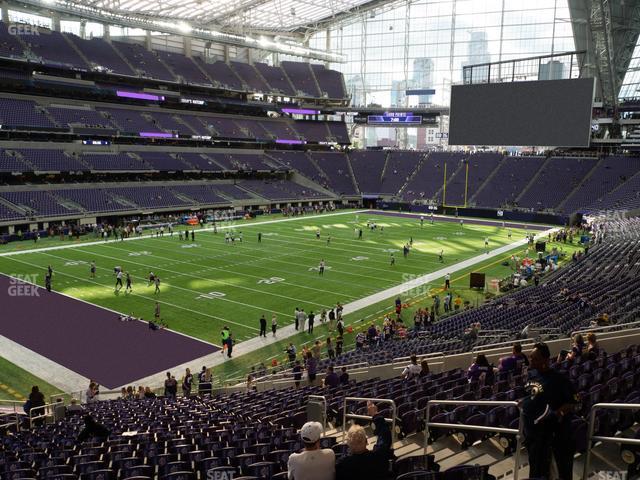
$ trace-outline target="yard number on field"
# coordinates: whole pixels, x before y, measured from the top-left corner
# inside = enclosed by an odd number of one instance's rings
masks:
[[[203,294],[199,295],[196,299],[203,299],[212,300],[226,296],[226,294],[221,292],[213,291],[214,292],[210,292]]]
[[[137,252],[131,252],[127,255],[132,256],[146,256],[151,255],[151,252],[147,251],[141,251]]]
[[[257,282],[259,284],[273,284],[285,281],[285,279],[280,277],[269,277],[271,278],[262,279]]]

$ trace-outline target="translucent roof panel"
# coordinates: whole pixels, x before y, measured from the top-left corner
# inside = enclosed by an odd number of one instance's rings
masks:
[[[319,2],[316,0],[148,0],[84,0],[82,4],[114,12],[147,15],[151,17],[174,20],[178,19],[190,22],[195,26],[210,27],[221,26],[272,31],[292,31],[300,27],[315,23],[369,2],[371,0],[325,0]]]
[[[619,94],[619,99],[636,99],[640,98],[640,36],[634,50],[632,58],[622,84]]]

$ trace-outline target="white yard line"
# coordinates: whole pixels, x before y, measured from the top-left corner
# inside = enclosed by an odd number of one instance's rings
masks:
[[[88,385],[88,379],[0,335],[0,347],[5,358],[28,371],[48,381],[57,387],[67,392],[82,390]],[[389,288],[344,305],[343,315],[353,313],[385,299],[393,297],[442,277],[447,273],[452,274],[500,255],[513,249],[526,244],[525,239],[492,250],[487,254],[481,254],[445,268],[419,277],[415,279]],[[277,337],[253,337],[234,346],[233,353],[234,358],[251,352],[268,345],[293,336],[304,330],[296,331],[293,323],[279,328]],[[230,360],[219,351],[174,367],[170,370],[180,372],[187,368],[197,372],[202,365],[212,367]],[[0,253],[0,257],[86,247],[103,244],[110,244],[116,241],[112,240],[48,247],[37,249]],[[127,384],[161,386],[165,378],[165,370]],[[313,216],[301,216],[242,225],[242,228],[292,221],[313,219]],[[158,300],[162,304],[224,321],[230,324],[241,325],[231,321]],[[322,215],[317,218],[350,214],[375,213],[369,210],[350,210]],[[218,227],[218,230],[237,228],[238,224]],[[142,236],[123,240],[132,241],[153,238]],[[33,267],[41,268],[31,263],[15,259],[17,261]],[[213,228],[196,229],[196,232],[213,231]],[[550,231],[538,232],[538,236],[545,236]],[[71,298],[88,303],[84,300],[66,295]],[[241,327],[258,330],[247,325]],[[141,295],[133,294],[145,298],[149,298]],[[180,332],[174,332],[188,337]]]
[[[106,244],[124,241],[125,242],[154,238],[152,235],[146,236],[142,235],[128,238],[121,240],[101,240],[83,243],[61,245],[36,249],[22,250],[0,253],[0,257],[7,256],[12,256],[25,254],[85,247],[96,245]],[[240,227],[245,228],[284,222],[306,220],[313,218],[322,218],[352,214],[360,214],[369,210],[347,210],[345,211],[316,215],[306,215],[294,217],[284,218],[274,220],[260,221],[253,223],[225,225],[217,227],[217,230],[233,229]],[[201,232],[210,232],[214,230],[213,226],[194,230],[196,233]]]
[[[213,270],[253,278],[260,280],[266,277],[263,275],[254,275],[242,272],[232,270],[232,267],[240,265],[249,265],[255,263],[259,263],[262,261],[268,261],[273,258],[285,258],[292,255],[290,252],[283,254],[271,255],[267,258],[253,256],[253,261],[234,262],[221,267],[206,266],[198,265],[203,268],[199,272]],[[174,262],[177,264],[195,264],[204,258],[214,260],[218,259],[222,256],[210,255],[204,255],[196,253],[186,252],[179,252],[183,255],[194,257],[193,261],[184,261]],[[283,285],[289,285],[300,288],[321,292],[338,296],[344,294],[340,293],[293,283],[284,281],[279,283]],[[166,247],[162,247],[155,244],[152,248],[167,251],[171,251],[171,249]],[[152,253],[151,257],[173,260],[169,258]],[[279,270],[278,273],[282,273],[297,274],[287,270]],[[135,252],[135,250],[123,250],[126,252]],[[107,247],[116,249],[119,247],[111,246]],[[165,269],[160,265],[155,268]],[[233,253],[223,255],[226,256],[232,255]],[[297,275],[304,275],[298,272]],[[237,248],[234,246],[229,249]],[[242,255],[246,255],[239,252],[237,252]],[[171,265],[167,263],[165,266]],[[121,248],[119,251],[123,251]],[[206,249],[200,249],[206,251]]]
[[[259,331],[259,329],[246,325],[240,324],[224,318],[191,309],[164,301],[159,298],[146,296],[131,292],[132,293],[126,294],[158,302],[160,304],[169,306],[174,308],[179,309],[225,322],[230,324],[234,324],[252,330]],[[72,296],[55,290],[55,293],[66,296],[72,299],[81,301],[88,304],[114,312],[114,314],[120,315],[123,313],[97,305],[77,297]],[[113,292],[112,288],[101,283],[89,280],[85,280],[89,282]],[[22,260],[14,259],[16,261],[32,267],[40,268],[42,267]],[[210,343],[200,339],[178,332],[172,330],[172,332],[189,337],[204,343]],[[53,273],[56,275],[61,275],[73,278],[75,276],[61,272]]]
[[[218,279],[213,279],[214,281],[227,286],[247,290],[264,295],[269,295],[297,302],[306,303],[303,300],[254,288],[234,284]],[[169,269],[165,267],[157,266],[156,272],[166,271],[176,276],[181,276],[196,279],[204,279],[199,275],[195,275],[191,273],[184,273]],[[250,308],[261,310],[266,310],[283,315],[287,315],[286,313],[262,308],[242,302],[238,302],[221,296],[218,300],[226,301],[244,306]],[[161,284],[170,288],[193,293],[196,297],[208,293],[183,287],[168,283]],[[93,255],[113,260],[117,262],[123,262],[120,258],[93,252]],[[127,260],[127,263],[141,266],[147,268],[154,268],[148,264],[132,261],[134,260]],[[73,259],[44,252],[45,254],[55,258],[68,261]],[[317,306],[324,307],[323,305],[311,302],[306,302]],[[96,267],[103,270],[111,270],[106,267]],[[171,260],[166,257],[155,256],[167,260]],[[134,277],[141,280],[145,277]]]
[[[501,255],[526,244],[526,239],[515,242],[476,256],[439,270],[362,298],[344,305],[343,315],[354,313],[380,301],[400,295],[408,290],[427,284],[443,277],[446,273],[452,274]],[[291,324],[278,329],[278,336],[274,338],[270,336],[266,338],[260,337],[255,337],[240,343],[233,348],[233,359],[268,345],[291,337],[306,330],[295,330],[295,325]],[[205,356],[175,367],[171,370],[183,371],[187,367],[194,371],[198,371],[201,366],[214,367],[230,360],[218,353]],[[164,380],[165,372],[158,373],[131,383],[138,385],[160,386]],[[548,235],[549,231],[539,232],[540,236]]]

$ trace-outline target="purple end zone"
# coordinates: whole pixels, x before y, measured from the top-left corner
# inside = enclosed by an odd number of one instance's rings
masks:
[[[375,210],[369,210],[365,213],[386,216],[392,216],[406,218],[414,218],[418,219],[423,215],[428,222],[429,220],[430,212],[420,213],[404,213],[391,211]],[[487,220],[464,217],[464,224],[469,225],[498,226],[502,226],[502,220]],[[537,224],[527,224],[528,230],[539,231],[545,231],[554,227]],[[460,218],[439,216],[435,218],[437,222],[459,222]],[[505,221],[505,228],[523,228],[525,224],[521,222],[520,223],[516,223]]]
[[[2,318],[0,322],[0,334],[57,363],[110,389],[123,385],[220,350],[217,346],[166,330],[152,331],[145,322],[119,322],[117,314],[112,311],[22,282],[0,274],[0,304],[2,308]],[[176,377],[183,372],[175,372]]]

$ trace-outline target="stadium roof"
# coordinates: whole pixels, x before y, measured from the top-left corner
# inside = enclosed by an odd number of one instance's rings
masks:
[[[262,30],[266,32],[290,32],[334,17],[370,2],[369,0],[187,0],[66,0],[67,5],[76,4],[79,8],[94,7],[106,12],[141,15],[169,21],[182,20],[194,27],[219,28],[244,31],[251,30]]]

